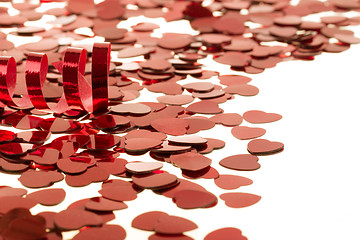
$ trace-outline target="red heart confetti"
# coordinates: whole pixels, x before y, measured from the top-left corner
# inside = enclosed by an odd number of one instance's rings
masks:
[[[242,234],[241,230],[240,230],[236,228],[228,227],[229,228],[224,228],[218,229],[210,233],[205,236],[204,240],[215,240],[219,239],[236,240],[246,240],[248,239],[244,236]]]
[[[38,164],[45,165],[51,165],[56,164],[62,155],[60,151],[56,149],[50,148],[40,147],[35,151],[28,154],[21,159],[33,161]]]
[[[46,131],[29,131],[25,132],[20,132],[16,134],[16,136],[19,140],[20,139],[25,142],[37,144],[42,144],[46,142],[50,137],[51,136],[50,132]]]
[[[152,235],[147,239],[152,240],[170,240],[168,239],[177,240],[193,240],[193,238],[187,236],[182,234],[175,234],[177,235],[169,234],[159,234],[157,233]]]
[[[146,151],[157,146],[161,145],[162,141],[162,140],[150,138],[130,138],[125,141],[125,148],[127,152],[139,152]]]
[[[196,113],[209,114],[214,114],[221,113],[224,111],[220,108],[219,108],[218,104],[214,102],[206,100],[202,100],[204,101],[197,102],[192,104],[188,106],[186,110],[192,112]]]
[[[189,83],[182,86],[184,88],[191,92],[193,91],[200,92],[209,92],[213,90],[215,86],[214,84],[207,82],[197,82],[193,83]]]
[[[41,212],[36,215],[43,217],[44,218],[46,222],[45,224],[46,228],[53,229],[55,228],[54,221],[54,217],[56,214],[56,212]]]
[[[186,133],[189,134],[193,134],[198,132],[202,130],[207,130],[213,128],[215,125],[215,123],[207,118],[202,116],[196,116],[192,117],[188,117],[184,118],[189,124],[189,126]]]
[[[276,153],[283,150],[284,146],[284,144],[279,142],[272,142],[268,140],[264,139],[254,139],[256,140],[251,140],[248,144],[248,150],[251,154],[258,155],[266,155]]]
[[[175,197],[174,196],[178,191],[187,190],[206,191],[202,186],[193,182],[183,179],[179,179],[179,184],[174,187],[170,189],[166,189],[162,191],[158,192],[165,196],[171,198]]]
[[[86,146],[88,149],[93,150],[103,150],[111,148],[118,144],[121,140],[122,139],[118,136],[110,134],[98,134],[96,135],[90,135],[90,141]]]
[[[110,211],[126,209],[127,207],[128,206],[124,203],[120,201],[116,201],[104,198],[99,197],[95,197],[90,199],[85,203],[85,208],[89,210],[96,211]]]
[[[126,170],[132,173],[137,174],[143,174],[150,173],[157,170],[161,169],[163,166],[163,164],[162,163],[154,162],[132,162],[125,165],[126,169]]]
[[[233,136],[241,140],[244,140],[251,139],[263,136],[266,132],[266,130],[262,128],[256,128],[244,126],[236,126],[232,128],[231,132]]]
[[[182,87],[178,84],[173,82],[166,82],[162,83],[156,83],[151,85],[147,87],[148,90],[152,92],[163,93],[167,95],[174,95],[181,94],[183,91]]]
[[[10,131],[4,130],[0,130],[0,140],[2,143],[7,142],[9,142],[15,139],[15,135],[16,137],[15,133],[14,133]]]
[[[225,201],[225,203],[228,207],[235,208],[241,208],[250,206],[257,203],[261,198],[260,196],[248,193],[236,192],[231,192],[229,193],[225,193],[220,195],[220,198]]]
[[[251,78],[245,76],[237,75],[221,75],[220,77],[219,75],[220,82],[221,84],[229,86],[233,85],[246,84],[252,80]]]
[[[169,136],[168,141],[173,144],[184,145],[195,145],[204,144],[208,142],[208,140],[199,136],[195,135],[185,135],[183,136],[176,136],[170,137]]]
[[[175,155],[172,155],[169,160],[176,166],[180,168],[185,170],[196,171],[203,169],[211,165],[212,160],[198,153],[188,152],[187,153],[183,153]]]
[[[116,240],[121,240],[125,239],[126,235],[125,231],[121,226],[117,225],[104,225],[100,227],[98,227],[88,228],[80,231],[73,239],[76,240],[84,240],[88,239],[89,240],[94,239],[98,239],[103,238],[101,239]]]
[[[169,144],[169,142],[168,141],[164,141],[159,148],[153,149],[150,151],[153,153],[157,153],[155,152],[162,153],[170,153],[183,152],[187,150],[191,149],[191,146],[178,146]]]
[[[182,95],[171,95],[161,96],[157,98],[158,101],[165,104],[172,105],[184,105],[190,103],[194,100],[194,97],[189,95],[185,95],[181,94]]]
[[[8,228],[4,230],[3,235],[4,239],[40,239],[45,237],[46,235],[45,223],[43,222],[41,217],[33,216],[28,216],[24,218],[18,218],[12,221]]]
[[[151,126],[158,131],[163,133],[176,136],[185,134],[189,124],[186,120],[174,118],[164,118],[162,119],[158,119],[151,122]]]
[[[168,214],[164,212],[158,211],[154,211],[150,212],[147,212],[140,215],[134,218],[131,224],[132,227],[143,230],[150,231],[154,231],[155,227],[155,226],[158,222],[159,219],[163,216],[168,216]]]
[[[259,89],[256,87],[252,85],[246,84],[234,84],[236,85],[231,85],[225,88],[224,90],[226,93],[233,94],[237,94],[243,96],[253,96],[258,94],[259,93]]]
[[[101,168],[104,169],[111,174],[115,175],[124,173],[126,171],[125,166],[127,163],[127,162],[125,159],[117,158],[108,157],[110,158],[106,158],[98,160],[97,159],[96,165]]]
[[[57,227],[61,229],[68,230],[75,230],[79,229],[84,226],[97,226],[102,224],[103,220],[99,216],[94,213],[88,211],[77,209],[67,209],[69,210],[65,210],[58,213],[54,216],[54,222]]]
[[[15,163],[8,161],[5,159],[0,157],[0,166],[1,170],[5,171],[6,172],[22,172],[30,167],[31,162],[27,163]]]
[[[20,208],[30,209],[36,205],[37,205],[37,202],[35,200],[21,197],[22,196],[2,196],[4,197],[0,197],[0,213],[4,214],[13,209]]]
[[[249,64],[251,60],[251,57],[243,53],[239,52],[232,52],[230,51],[223,54],[224,55],[214,58],[214,59],[216,62],[232,66],[237,67],[243,67]]]
[[[39,204],[49,206],[56,205],[62,202],[65,198],[66,193],[63,189],[59,188],[51,188],[53,189],[38,190],[40,191],[33,192],[27,195],[27,199],[28,198],[32,199],[38,202]]]
[[[175,186],[178,182],[178,178],[174,175],[170,174],[166,172],[154,172],[156,173],[137,175],[133,175],[132,177],[133,183],[142,188],[157,189],[170,188],[168,187]]]
[[[23,156],[32,151],[36,151],[35,150],[37,146],[33,144],[25,143],[6,143],[1,145],[0,146],[0,153],[1,153],[7,156],[14,156],[12,157],[19,156]]]
[[[221,160],[219,163],[222,166],[230,169],[246,171],[253,170],[260,168],[260,164],[258,162],[259,158],[256,156],[249,154],[238,154],[240,155],[235,155],[227,157]]]
[[[4,214],[3,215],[1,220],[0,229],[0,233],[3,233],[9,226],[12,221],[17,219],[18,218],[23,218],[27,217],[32,216],[32,215],[29,210],[30,209],[20,208],[15,208],[11,210]]]
[[[221,113],[223,114],[218,114],[210,118],[210,120],[216,122],[214,123],[219,123],[225,126],[236,126],[241,124],[243,120],[242,116],[236,113]]]
[[[206,138],[208,141],[206,145],[206,147],[205,149],[201,149],[199,152],[203,154],[209,153],[215,149],[220,149],[224,147],[225,146],[225,142],[221,140],[217,139],[210,138]]]
[[[176,192],[174,196],[173,195],[173,200],[176,204],[179,207],[185,209],[205,208],[210,206],[216,203],[217,201],[217,197],[211,193],[209,192],[193,190],[183,190]]]
[[[94,182],[101,182],[107,180],[109,177],[109,173],[107,170],[97,166],[94,166],[89,168],[84,172],[77,175],[73,175],[67,174],[65,178],[66,183],[70,186],[75,187],[79,187],[86,186]]]
[[[18,188],[14,188],[6,186],[0,188],[0,197],[11,196],[22,196],[26,194],[27,192],[27,190],[26,189]]]
[[[142,129],[136,129],[138,130],[133,130],[129,132],[125,135],[126,139],[135,138],[152,138],[161,140],[165,140],[167,137],[167,135],[163,133],[159,132],[152,132],[148,130]]]
[[[137,192],[133,189],[131,185],[113,186],[105,184],[101,190],[99,192],[103,197],[111,200],[118,201],[128,201],[133,200],[137,198]]]
[[[252,180],[247,178],[235,175],[229,175],[221,174],[216,178],[214,180],[215,184],[219,187],[226,190],[233,190],[243,186],[251,185],[253,182]]]
[[[58,160],[56,164],[57,164],[57,167],[65,173],[78,173],[85,172],[89,166],[88,163],[80,161],[76,161],[75,159],[69,158],[65,158]]]
[[[189,220],[176,216],[165,215],[158,218],[158,222],[154,226],[154,230],[156,233],[167,234],[182,234],[182,233],[196,229],[198,227],[196,224]]]
[[[200,178],[209,179],[214,179],[218,177],[219,175],[218,171],[214,168],[210,166],[203,169],[196,171],[182,170],[182,176],[188,179],[196,179]]]
[[[151,110],[152,109],[148,106],[144,104],[136,103],[132,103],[134,104],[121,104],[114,106],[111,107],[111,111],[121,114],[131,113],[136,114],[146,114],[150,112]]]
[[[31,188],[37,188],[50,186],[51,184],[60,181],[64,180],[64,176],[60,173],[56,171],[39,171],[29,170],[25,172],[19,177],[19,181],[25,186]]]
[[[248,111],[243,114],[244,119],[248,122],[253,123],[265,123],[274,122],[279,120],[283,117],[281,115],[274,113],[268,113],[261,111],[255,110],[251,110],[253,111]]]

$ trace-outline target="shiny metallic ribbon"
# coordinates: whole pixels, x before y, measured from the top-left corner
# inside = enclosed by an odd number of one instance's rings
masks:
[[[29,53],[27,60],[26,59],[25,73],[27,92],[22,98],[16,101],[13,98],[16,82],[16,63],[13,57],[0,57],[0,101],[3,105],[25,108],[34,107],[40,110],[50,110],[55,113],[62,113],[73,109],[84,110],[88,112],[95,113],[106,112],[108,107],[108,81],[111,47],[111,43],[95,43],[93,47],[92,60],[91,86],[84,77],[87,53],[84,49],[70,47],[66,50],[63,63],[62,68],[58,69],[63,76],[63,86],[64,92],[57,104],[48,104],[45,99],[42,90],[45,83],[48,69],[48,59],[46,54],[38,53]]]

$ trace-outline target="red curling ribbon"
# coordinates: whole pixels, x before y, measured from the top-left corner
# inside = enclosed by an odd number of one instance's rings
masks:
[[[108,107],[108,81],[110,61],[111,49],[111,43],[94,43],[93,49],[92,56],[93,54],[92,63],[92,88],[93,112],[97,113],[104,112]]]
[[[47,103],[43,94],[42,89],[46,81],[46,77],[48,68],[48,60],[46,54],[36,53],[29,53],[26,63],[25,69],[25,73],[27,92],[21,99],[15,102],[13,98],[16,82],[16,63],[13,57],[0,57],[0,103],[10,106],[21,107],[33,107],[43,110],[50,110],[56,113],[62,113],[71,109],[78,109],[85,110],[89,112],[103,112],[107,111],[108,105],[108,79],[110,60],[111,47],[110,43],[94,43],[92,58],[92,76],[91,85],[84,77],[86,61],[86,51],[79,48],[68,48],[65,54],[61,71],[63,75],[63,83],[64,93],[57,103]]]
[[[87,88],[90,86],[83,77],[85,73],[85,69],[87,54],[85,49],[69,47],[65,53],[63,64],[63,85],[65,97],[68,104],[71,109],[81,109],[87,110],[83,103],[91,104],[91,89]]]
[[[0,57],[0,102],[8,106],[12,106],[21,108],[32,107],[31,101],[29,95],[24,93],[23,97],[15,102],[13,98],[14,93],[16,84],[16,73],[17,75],[16,67],[16,63],[13,57],[2,57],[4,56]]]
[[[43,110],[50,110],[56,113],[61,113],[70,109],[65,98],[64,93],[56,105],[53,104],[49,106],[45,99],[43,95],[42,88],[44,85],[46,80],[46,76],[48,69],[48,59],[46,54],[38,53],[29,53],[26,63],[25,70],[25,75],[27,87],[28,94],[33,106],[38,109]]]

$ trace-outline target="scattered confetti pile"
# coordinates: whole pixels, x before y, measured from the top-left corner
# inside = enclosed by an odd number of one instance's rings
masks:
[[[146,190],[162,196],[178,208],[187,210],[216,208],[220,200],[228,208],[242,208],[251,206],[260,201],[261,196],[241,191],[257,180],[240,176],[242,171],[253,171],[260,168],[259,158],[284,151],[284,144],[276,139],[264,139],[266,131],[261,124],[279,121],[283,116],[263,109],[244,111],[225,112],[223,106],[236,97],[254,97],[261,91],[252,84],[250,74],[258,74],[284,61],[297,60],[312,60],[323,52],[339,53],[360,42],[346,26],[360,25],[360,15],[346,17],[347,12],[360,12],[360,2],[356,0],[331,0],[327,1],[301,0],[295,4],[287,0],[192,1],[142,0],[108,0],[95,2],[91,0],[41,0],[20,2],[1,2],[0,13],[0,174],[15,174],[24,188],[0,186],[0,240],[39,239],[58,240],[72,230],[74,240],[108,239],[134,239],[124,227],[116,224],[115,212],[128,208],[128,202],[135,201]],[[171,239],[176,240],[190,240],[189,232],[198,228],[196,221],[173,215],[164,209],[155,212],[150,210],[130,220],[132,228],[150,232],[149,240]],[[78,200],[59,212],[45,211],[35,214],[30,210],[37,205],[50,206],[58,205],[66,199],[66,189],[56,187],[63,180],[70,188],[101,184],[101,189],[88,199],[78,195]],[[228,156],[224,150],[222,159],[212,159],[206,155],[213,151],[220,151],[226,145],[224,139],[202,137],[202,132],[213,128],[217,125],[229,129],[234,138],[225,141],[246,141],[247,149],[239,149],[239,154]],[[238,228],[230,227],[215,229],[202,238],[206,240],[243,240],[247,239]],[[157,18],[170,22],[187,20],[195,33],[158,32],[163,26],[150,21]],[[210,61],[232,71],[234,74],[222,74],[214,69],[208,69],[204,61]],[[198,178],[213,182],[222,193],[214,192],[197,183]],[[152,102],[137,101],[140,95],[152,93],[158,96]],[[126,26],[126,22],[144,15],[149,21]],[[308,15],[328,13],[317,21],[304,20]],[[233,174],[222,174],[224,168],[231,170]]]

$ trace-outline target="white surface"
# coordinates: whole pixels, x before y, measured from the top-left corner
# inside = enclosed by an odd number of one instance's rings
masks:
[[[359,95],[360,83],[360,45],[353,45],[349,51],[337,54],[324,53],[313,61],[297,61],[283,62],[261,74],[251,75],[231,71],[228,66],[205,60],[208,69],[216,70],[224,74],[234,73],[246,75],[253,78],[252,84],[260,89],[259,95],[252,97],[239,97],[220,105],[227,112],[236,112],[242,114],[248,110],[260,110],[282,114],[284,118],[278,122],[258,125],[268,130],[263,138],[284,143],[286,148],[282,153],[260,157],[261,168],[257,171],[245,172],[235,171],[221,167],[218,163],[222,158],[236,154],[247,153],[246,148],[247,141],[241,141],[233,137],[230,132],[231,128],[216,126],[213,130],[199,132],[199,136],[218,138],[227,142],[225,148],[214,151],[206,156],[212,158],[214,167],[222,174],[236,174],[251,178],[254,182],[251,186],[240,187],[239,191],[252,193],[262,196],[261,202],[247,208],[233,209],[226,206],[220,198],[216,207],[207,209],[185,210],[180,209],[168,198],[155,194],[149,190],[142,192],[135,201],[126,202],[130,208],[115,212],[117,217],[112,223],[121,225],[127,232],[127,239],[147,239],[150,233],[133,229],[130,225],[133,218],[142,213],[154,210],[164,211],[170,214],[185,217],[195,222],[199,228],[186,234],[196,239],[202,239],[207,233],[222,227],[238,227],[249,240],[261,240],[268,239],[287,240],[320,239],[335,240],[339,239],[356,240],[360,238],[358,227],[360,220],[360,195],[358,191],[360,164],[358,154],[358,137],[360,133]],[[99,196],[100,183],[80,188],[67,187],[65,181],[54,184],[51,188],[63,187],[68,194],[64,202],[54,207],[35,206],[32,211],[34,214],[43,211],[61,211],[74,201],[89,197]],[[0,184],[16,187],[23,187],[17,180],[18,175],[0,174]],[[219,189],[212,180],[193,180],[218,196],[227,191]],[[156,101],[156,97],[161,95],[142,90],[141,97],[135,101]],[[154,161],[147,155],[134,157],[124,154],[120,156],[130,161],[135,160]],[[180,170],[166,163],[163,169],[181,177]],[[180,25],[172,23],[161,27],[167,31],[175,29],[188,30]],[[219,83],[218,78],[212,78],[210,82]],[[66,233],[65,237],[70,238],[74,233]],[[242,125],[249,126],[253,125],[244,121]],[[191,82],[191,79],[179,83]],[[28,189],[30,193],[36,190]]]

